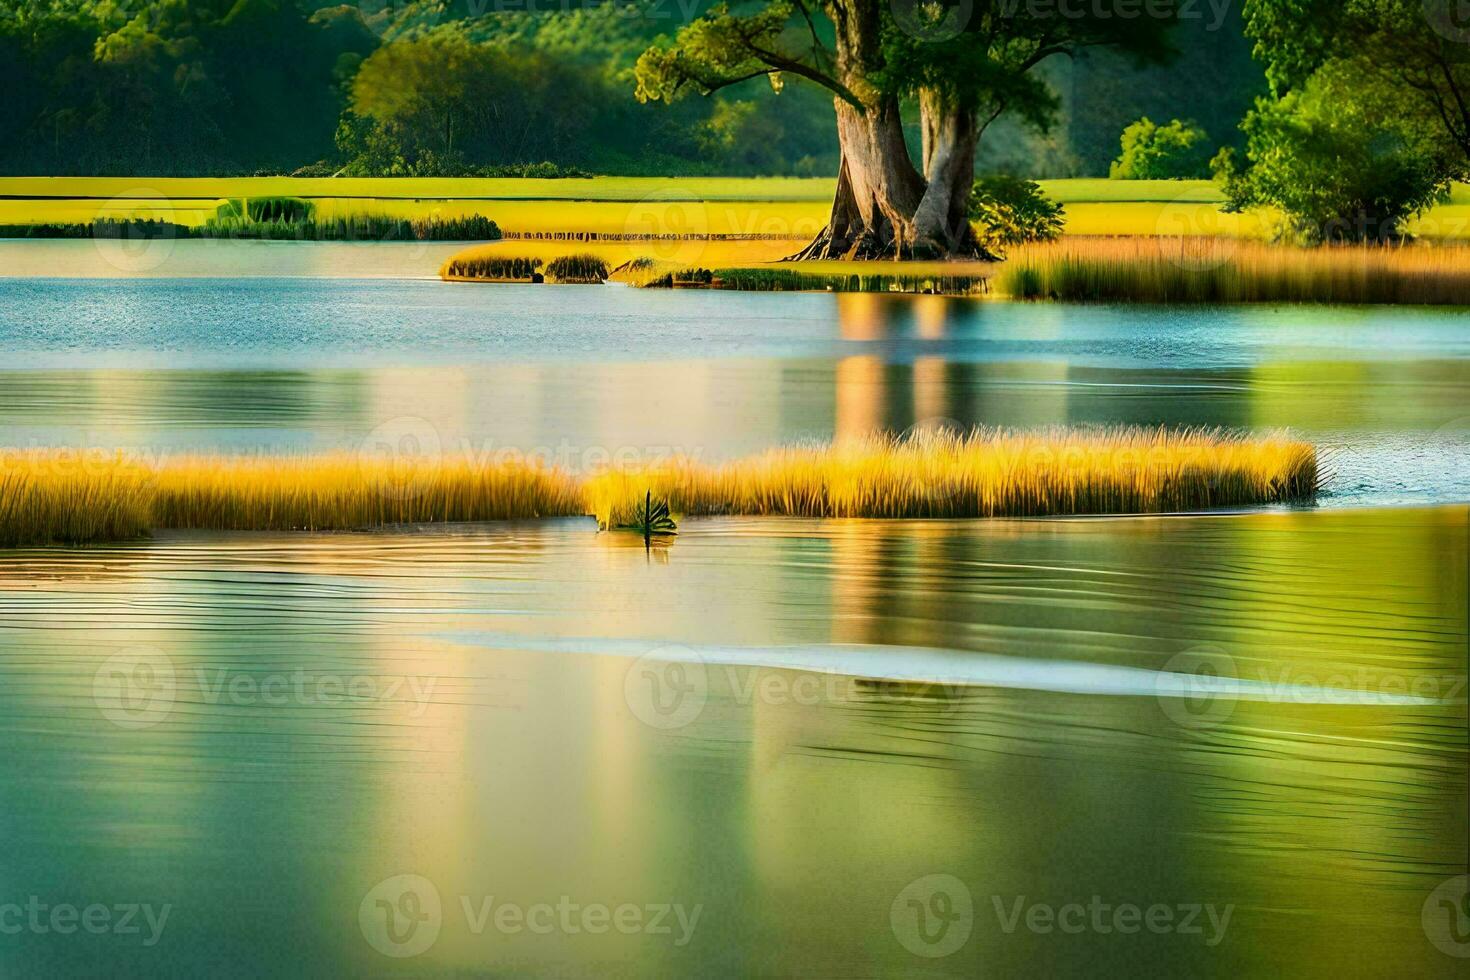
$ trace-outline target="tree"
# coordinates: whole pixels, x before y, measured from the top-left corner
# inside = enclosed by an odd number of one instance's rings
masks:
[[[737,11],[721,3],[680,30],[672,41],[651,47],[639,59],[636,70],[638,99],[671,101],[692,90],[705,94],[763,77],[779,92],[787,77],[828,90],[835,105],[840,162],[837,190],[826,230],[796,257],[911,257],[984,253],[966,216],[976,148],[987,127],[1006,111],[1041,128],[1050,124],[1058,99],[1033,70],[1051,57],[1070,55],[1089,45],[1114,45],[1144,57],[1162,57],[1165,19],[1120,17],[1098,5],[1062,6],[1017,3],[1012,0],[893,0],[761,0]],[[918,105],[922,143],[916,164],[904,139],[903,104]]]
[[[1192,121],[1173,120],[1162,126],[1155,124],[1146,116],[1124,129],[1121,138],[1121,156],[1111,164],[1109,175],[1111,179],[1137,179],[1141,180],[1202,178],[1208,175],[1210,153],[1208,137],[1204,130]]]
[[[1434,203],[1446,193],[1453,168],[1443,157],[1445,144],[1404,118],[1396,108],[1393,91],[1366,91],[1363,77],[1340,64],[1319,68],[1301,87],[1276,100],[1262,98],[1243,123],[1250,167],[1238,171],[1225,157],[1220,158],[1231,210],[1264,203],[1280,209],[1286,217],[1285,235],[1307,244],[1341,241],[1389,242],[1403,237],[1402,221]]]
[[[1297,236],[1311,240],[1393,240],[1402,236],[1404,219],[1427,207],[1470,168],[1470,23],[1456,17],[1462,0],[1246,0],[1246,27],[1265,66],[1275,99],[1261,99],[1242,125],[1247,137],[1245,166],[1220,158],[1232,205],[1270,204],[1284,211]]]
[[[1462,167],[1470,162],[1470,21],[1464,17],[1464,0],[1250,0],[1245,0],[1246,31],[1256,41],[1255,54],[1266,64],[1267,76],[1278,95],[1303,86],[1318,71],[1335,65],[1373,82],[1375,95],[1389,94],[1414,125],[1435,130],[1458,149]]]

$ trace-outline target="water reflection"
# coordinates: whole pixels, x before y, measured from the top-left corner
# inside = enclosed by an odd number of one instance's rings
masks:
[[[1185,310],[1013,305],[930,296],[658,293],[617,288],[589,291],[436,288],[433,284],[266,280],[231,283],[185,280],[89,284],[22,280],[7,286],[0,327],[9,365],[0,371],[0,426],[9,445],[129,446],[151,454],[186,449],[245,451],[352,450],[382,431],[412,428],[446,451],[536,450],[578,470],[620,456],[683,452],[716,458],[758,451],[776,443],[947,425],[1155,424],[1291,430],[1320,444],[1331,455],[1329,499],[1369,503],[1460,500],[1470,484],[1470,358],[1451,315],[1395,310]],[[78,324],[92,325],[79,349]]]
[[[1452,974],[1418,925],[1425,895],[1464,860],[1465,514],[1442,509],[1285,513],[1189,519],[930,523],[690,521],[662,563],[581,521],[392,535],[176,535],[125,547],[15,552],[0,571],[0,726],[10,750],[0,762],[8,889],[62,900],[171,901],[176,909],[158,949],[28,934],[6,956],[14,972],[193,971],[228,955],[252,972],[557,972],[569,975],[830,972],[846,975],[1107,971]],[[1161,670],[1200,650],[1226,655],[1242,679],[1442,693],[1447,705],[1345,705],[1058,694],[1023,688],[940,689],[852,678],[831,644],[882,644]],[[706,666],[697,711],[672,720],[650,712],[628,641],[657,645],[827,648],[836,674]],[[1230,905],[1231,921],[1218,945],[1204,935],[1008,932],[995,904],[1088,902]],[[691,942],[645,933],[475,929],[461,908],[495,902],[703,906]],[[417,959],[389,960],[366,940],[355,917],[377,883],[408,872],[432,881],[444,905],[438,941]],[[940,872],[960,880],[973,898],[972,938],[945,959],[915,958],[891,922],[891,904],[909,882]],[[168,658],[173,693],[125,705],[97,687],[104,668],[139,648]]]

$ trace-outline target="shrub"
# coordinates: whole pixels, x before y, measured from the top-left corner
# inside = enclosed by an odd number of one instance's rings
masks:
[[[1245,166],[1238,165],[1232,156],[1216,158],[1232,211],[1263,204],[1277,208],[1286,215],[1279,236],[1307,244],[1338,241],[1393,241],[1403,237],[1402,222],[1441,199],[1448,189],[1447,175],[1456,171],[1432,141],[1405,122],[1393,107],[1392,97],[1363,93],[1364,80],[1355,72],[1322,69],[1303,87],[1278,100],[1260,99],[1241,125],[1247,139]]]
[[[1046,197],[1038,184],[1027,179],[1004,175],[992,175],[977,180],[972,187],[968,207],[969,218],[982,226],[981,238],[988,251],[1001,255],[1005,246],[1053,240],[1061,235],[1064,225],[1064,209]]]
[[[1109,176],[1113,179],[1187,179],[1208,177],[1211,153],[1207,133],[1194,122],[1176,119],[1160,127],[1145,116],[1124,129],[1121,138],[1121,156],[1111,164]]]

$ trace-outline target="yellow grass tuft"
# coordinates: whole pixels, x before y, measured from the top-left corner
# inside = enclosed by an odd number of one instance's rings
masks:
[[[594,514],[604,527],[624,523],[649,492],[681,514],[907,518],[1165,512],[1309,499],[1318,487],[1318,459],[1312,446],[1280,436],[1249,437],[1216,431],[1121,428],[1086,430],[935,432],[904,439],[880,435],[829,445],[788,446],[731,462],[704,464],[685,458],[605,469],[582,479],[530,457],[395,457],[341,453],[312,456],[181,456],[150,463],[119,454],[85,454],[64,450],[0,452],[0,547],[127,539],[156,528],[246,530],[346,530],[398,524],[519,519]]]
[[[1293,302],[1470,305],[1470,249],[1453,246],[1327,246],[1307,248],[1216,238],[1139,239],[1070,239],[1015,249],[994,279],[997,294],[1013,298],[1083,301],[1189,303]]]
[[[709,466],[682,457],[644,468],[607,470],[588,479],[585,489],[588,506],[604,527],[625,522],[646,493],[669,500],[674,512],[685,515],[748,515],[899,518],[1023,516],[1181,511],[1311,498],[1318,485],[1317,457],[1312,446],[1280,436],[1249,438],[1213,430],[1114,428],[1091,430],[1056,429],[1025,433],[980,428],[968,434],[940,431],[902,440],[882,434],[838,444],[783,447],[744,459]]]
[[[98,540],[120,540],[145,534],[151,523],[151,470],[119,453],[101,454],[59,450],[0,450],[0,548],[47,543],[80,543]]]
[[[187,456],[172,459],[157,468],[154,518],[158,527],[251,530],[342,530],[405,523],[457,522],[566,516],[582,513],[580,495],[574,480],[562,470],[521,457],[482,462],[466,456],[393,458],[342,453],[318,456],[246,457]]]

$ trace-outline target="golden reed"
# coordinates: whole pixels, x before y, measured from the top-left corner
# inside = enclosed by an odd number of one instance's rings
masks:
[[[0,546],[117,540],[140,536],[151,529],[346,530],[401,524],[538,518],[593,514],[604,528],[625,522],[650,491],[681,515],[925,518],[1171,512],[1310,499],[1319,487],[1318,458],[1313,446],[1279,435],[1251,437],[1213,430],[1132,428],[938,432],[902,439],[881,435],[829,444],[787,446],[729,462],[709,463],[678,457],[640,465],[609,467],[582,478],[528,457],[391,458],[344,453],[307,456],[181,456],[150,463],[119,453],[85,453],[63,450],[0,451]]]
[[[995,293],[1012,298],[1112,302],[1201,303],[1289,303],[1470,305],[1470,247],[1414,244],[1397,246],[1331,245],[1307,248],[1220,237],[1178,238],[1067,238],[1051,244],[1019,246],[998,269],[993,284]]]

